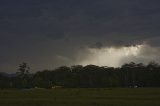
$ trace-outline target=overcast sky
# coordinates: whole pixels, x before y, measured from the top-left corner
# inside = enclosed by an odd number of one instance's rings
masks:
[[[0,72],[15,72],[19,64],[23,62],[27,62],[33,71],[37,71],[45,69],[52,69],[59,66],[65,65],[69,66],[79,64],[85,65],[89,64],[114,66],[117,67],[127,62],[134,61],[139,62],[160,61],[160,0],[0,0]]]

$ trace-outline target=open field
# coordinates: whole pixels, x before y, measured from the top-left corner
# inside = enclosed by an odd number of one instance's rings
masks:
[[[59,88],[55,89],[52,89],[48,90],[44,89],[24,90],[1,90],[0,93],[0,106],[160,106],[160,88],[136,88],[138,89],[130,88],[110,88],[102,89],[104,88],[96,89],[81,89],[77,88],[73,89]]]

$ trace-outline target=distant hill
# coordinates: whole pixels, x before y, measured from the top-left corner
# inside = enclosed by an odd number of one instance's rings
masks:
[[[13,77],[18,76],[14,73],[11,73],[11,74],[3,72],[0,72],[0,75],[2,75],[6,77]]]

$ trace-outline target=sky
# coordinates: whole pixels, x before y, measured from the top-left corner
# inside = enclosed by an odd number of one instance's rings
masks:
[[[153,61],[160,62],[160,5],[160,0],[0,0],[0,72],[14,72],[17,70],[19,63],[26,62],[30,66],[33,72],[39,71],[45,69],[53,69],[60,66],[85,65],[92,64],[102,66],[107,66],[118,67],[125,63],[133,61],[134,62],[139,62],[146,63]]]

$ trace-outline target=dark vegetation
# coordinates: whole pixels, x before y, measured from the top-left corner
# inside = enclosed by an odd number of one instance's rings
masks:
[[[51,88],[55,87],[76,88],[96,88],[117,87],[160,87],[160,65],[154,62],[152,62],[147,65],[142,64],[142,63],[138,64],[131,62],[132,63],[122,65],[120,68],[106,67],[101,67],[93,65],[89,65],[85,66],[78,65],[70,67],[63,66],[53,70],[46,70],[38,72],[37,72],[33,74],[30,73],[30,69],[26,63],[23,63],[19,65],[19,67],[18,72],[14,75],[9,75],[2,73],[0,75],[0,88],[3,89],[7,89],[14,88],[19,89],[40,88]]]

